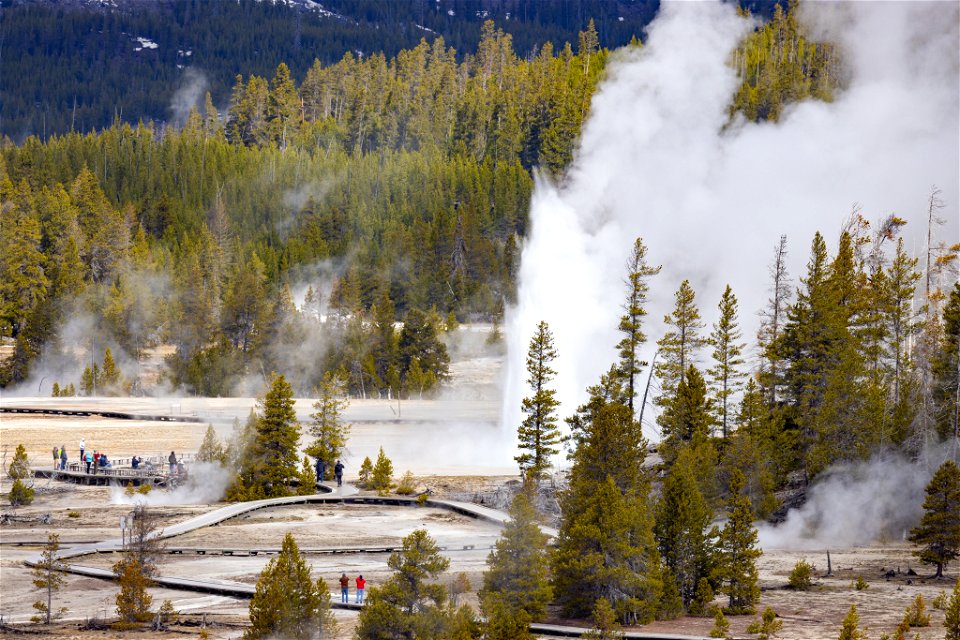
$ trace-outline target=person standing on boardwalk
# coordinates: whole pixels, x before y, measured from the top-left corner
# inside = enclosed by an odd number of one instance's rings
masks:
[[[361,573],[356,579],[356,604],[362,604],[364,599],[365,587],[365,581]]]
[[[100,454],[98,450],[94,450],[93,457],[93,470],[94,476],[97,472],[97,467],[99,466],[99,462]]]
[[[66,452],[65,445],[60,448],[60,469],[65,470],[68,458]]]
[[[53,455],[53,468],[56,470],[58,467],[60,455],[59,447],[54,446],[52,451]]]
[[[349,579],[344,572],[339,579],[341,590],[341,603],[348,603]]]
[[[317,483],[322,483],[325,479],[326,464],[323,459],[318,457],[316,463],[316,471]]]
[[[93,461],[93,456],[88,450],[85,455],[84,461],[86,464],[86,474],[90,474],[91,464]]]
[[[83,437],[80,439],[79,446],[79,456],[81,461],[85,461],[85,440]]]
[[[342,486],[342,477],[344,466],[339,460],[337,460],[334,469],[338,488]]]
[[[170,474],[174,474],[177,469],[177,458],[175,452],[171,450],[170,456],[169,454],[168,460],[170,468]]]

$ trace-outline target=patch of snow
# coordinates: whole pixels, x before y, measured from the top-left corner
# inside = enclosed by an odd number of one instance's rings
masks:
[[[147,38],[141,37],[136,37],[135,40],[140,44],[140,48],[135,48],[136,51],[140,51],[142,49],[158,49],[158,44]]]
[[[619,18],[618,16],[618,21],[621,22],[622,22],[626,19],[624,17],[620,16]]]
[[[455,11],[452,9],[448,9],[447,14],[449,16],[453,16],[455,15]]]
[[[476,16],[481,19],[485,19],[489,16],[489,12],[486,10],[481,10],[483,11],[478,11],[476,12]]]
[[[436,33],[435,31],[422,25],[416,24],[416,28],[420,29],[420,30],[432,33]]]

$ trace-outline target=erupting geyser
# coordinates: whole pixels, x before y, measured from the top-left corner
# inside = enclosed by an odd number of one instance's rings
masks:
[[[788,236],[791,278],[801,276],[813,235],[819,229],[833,245],[856,202],[870,222],[894,213],[907,220],[907,246],[919,253],[924,249],[927,199],[934,184],[942,190],[945,241],[956,242],[958,230],[958,38],[957,3],[808,3],[802,17],[817,36],[840,44],[847,80],[831,104],[811,100],[787,107],[779,123],[755,124],[729,118],[728,107],[739,80],[728,62],[732,50],[753,25],[729,4],[664,2],[643,47],[618,51],[602,86],[594,98],[575,162],[560,186],[540,179],[532,201],[530,234],[523,249],[517,306],[509,311],[507,326],[509,355],[504,402],[504,429],[514,428],[520,422],[520,402],[526,391],[524,357],[536,322],[549,322],[559,356],[554,363],[562,416],[568,416],[614,359],[618,321],[625,295],[625,261],[635,236],[644,237],[650,262],[664,267],[651,281],[645,358],[649,361],[677,287],[684,278],[691,280],[704,321],[711,324],[723,289],[729,282],[739,299],[744,337],[752,343],[756,314],[768,296],[767,267],[781,233]]]

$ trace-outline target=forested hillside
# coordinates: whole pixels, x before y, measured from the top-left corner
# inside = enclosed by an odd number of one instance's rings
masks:
[[[270,76],[280,62],[286,63],[296,77],[303,78],[315,60],[330,66],[347,54],[364,59],[378,54],[391,58],[425,39],[431,43],[439,37],[456,50],[458,62],[476,53],[483,23],[490,19],[512,36],[515,49],[522,58],[533,58],[545,43],[576,43],[577,35],[593,18],[601,45],[612,49],[626,44],[635,36],[639,37],[658,7],[654,0],[615,2],[607,0],[566,0],[557,3],[532,0],[403,0],[336,0],[322,3],[257,1],[213,2],[198,0],[122,1],[105,5],[78,0],[65,2],[3,0],[0,35],[4,50],[0,65],[3,87],[0,132],[20,142],[28,135],[44,136],[107,127],[117,119],[134,124],[140,120],[181,124],[186,109],[179,109],[175,91],[210,90],[215,104],[225,107],[236,74]]]
[[[58,338],[81,317],[91,321],[69,336],[99,356],[105,344],[133,359],[155,344],[175,344],[167,381],[201,394],[226,394],[245,376],[282,368],[300,392],[313,388],[325,370],[340,370],[353,393],[425,391],[443,378],[444,358],[429,346],[448,321],[497,318],[511,296],[535,169],[559,176],[569,163],[592,96],[609,58],[591,22],[573,46],[545,44],[531,60],[517,57],[511,36],[487,21],[474,55],[461,61],[441,38],[400,52],[396,57],[347,55],[331,66],[317,61],[299,78],[282,62],[270,76],[237,76],[226,112],[220,113],[211,97],[190,112],[182,128],[118,123],[102,132],[76,133],[4,145],[0,167],[4,220],[0,327],[17,342],[14,356],[4,364],[2,383],[26,381],[38,357],[71,357]],[[779,13],[767,28],[776,36],[749,39],[737,55],[752,61],[745,92],[761,81],[765,88],[750,104],[801,99],[810,94],[823,64],[837,64],[829,54],[810,60],[757,53],[782,50],[800,37],[788,15]],[[424,335],[396,337],[391,325],[416,311]]]

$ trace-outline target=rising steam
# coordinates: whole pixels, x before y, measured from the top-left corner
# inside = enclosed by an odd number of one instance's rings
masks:
[[[561,187],[540,179],[531,204],[531,234],[523,249],[517,304],[507,320],[508,360],[503,422],[506,428],[518,425],[526,346],[537,322],[545,319],[553,330],[558,353],[556,387],[565,417],[585,398],[585,391],[615,359],[616,329],[625,294],[625,262],[635,236],[644,237],[651,263],[664,269],[651,283],[645,359],[653,357],[653,344],[664,332],[662,317],[673,307],[673,293],[685,277],[694,286],[702,316],[710,326],[724,286],[729,282],[740,301],[740,320],[748,342],[755,333],[755,316],[767,297],[767,267],[780,234],[788,234],[791,277],[801,276],[813,234],[819,229],[833,242],[855,202],[870,221],[894,213],[908,220],[908,248],[924,251],[926,201],[933,183],[943,190],[946,242],[956,242],[958,214],[958,5],[954,3],[808,3],[805,17],[819,35],[840,43],[851,81],[831,104],[809,101],[789,107],[778,124],[728,123],[727,109],[739,80],[726,62],[735,46],[753,25],[737,16],[732,4],[664,2],[643,48],[616,52],[605,82],[594,99],[575,160]]]

